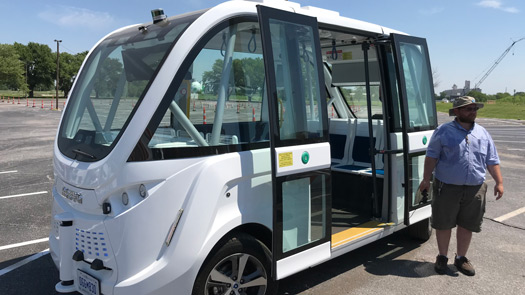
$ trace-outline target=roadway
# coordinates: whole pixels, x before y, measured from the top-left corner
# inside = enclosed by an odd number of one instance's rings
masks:
[[[487,208],[482,233],[475,234],[468,256],[476,267],[477,275],[470,278],[457,273],[449,259],[450,272],[442,277],[434,273],[433,265],[437,250],[434,237],[422,244],[415,243],[402,232],[280,281],[280,294],[376,294],[380,293],[397,294],[525,294],[525,201],[521,176],[525,173],[525,167],[521,162],[525,155],[525,125],[515,120],[478,119],[479,123],[487,128],[495,141],[502,163],[505,191],[504,198],[496,202],[492,196],[488,197]],[[56,294],[54,287],[59,280],[57,271],[49,256],[47,238],[51,225],[51,189],[53,182],[52,156],[53,142],[61,112],[0,102],[0,218],[0,294]],[[452,238],[449,256],[453,257],[455,244]],[[451,119],[440,113],[438,121],[443,122]],[[489,177],[488,182],[491,191],[494,183]]]

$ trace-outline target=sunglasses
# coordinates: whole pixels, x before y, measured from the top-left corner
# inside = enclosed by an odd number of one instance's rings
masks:
[[[469,112],[475,112],[479,110],[479,107],[463,107],[459,109]]]

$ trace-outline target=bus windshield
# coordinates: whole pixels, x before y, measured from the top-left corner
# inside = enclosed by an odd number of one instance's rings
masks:
[[[158,24],[151,24],[133,26],[117,32],[107,37],[92,51],[84,65],[69,100],[58,134],[58,146],[61,152],[68,157],[82,161],[90,162],[99,160],[108,155],[120,137],[141,100],[158,70],[178,38],[191,22],[204,12],[203,11],[171,18]]]

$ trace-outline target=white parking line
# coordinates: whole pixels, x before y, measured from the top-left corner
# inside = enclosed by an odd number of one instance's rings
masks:
[[[3,269],[0,269],[0,276],[1,276],[13,270],[26,264],[43,256],[49,253],[49,248],[38,253],[24,259],[18,262]]]
[[[0,251],[24,246],[39,243],[46,242],[50,239],[48,238],[44,238],[40,239],[29,241],[12,244],[3,246],[0,246]]]
[[[494,219],[496,221],[501,222],[503,221],[511,218],[525,212],[525,207],[523,207],[521,208],[506,214]]]
[[[18,171],[17,170],[14,170],[10,171],[0,171],[0,174],[17,173]]]
[[[0,199],[4,199],[20,197],[27,196],[35,195],[46,194],[49,192],[45,191],[39,191],[41,192],[28,193],[15,195],[5,196],[0,197]]]

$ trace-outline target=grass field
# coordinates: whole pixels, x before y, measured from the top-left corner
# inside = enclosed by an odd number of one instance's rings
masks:
[[[514,119],[521,120],[525,120],[525,104],[515,104],[508,102],[497,102],[496,104],[490,104],[484,103],[484,107],[478,111],[478,117],[487,118]],[[452,108],[452,103],[444,103],[438,102],[436,104],[438,112],[443,112],[448,113],[449,109]]]

